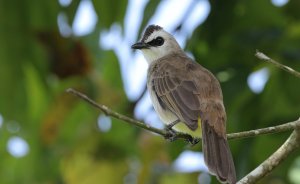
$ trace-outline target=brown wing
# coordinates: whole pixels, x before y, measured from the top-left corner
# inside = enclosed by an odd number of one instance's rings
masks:
[[[159,98],[159,103],[161,103],[162,107],[167,108],[172,112],[193,131],[198,128],[198,118],[201,117],[202,135],[202,144],[205,161],[209,169],[213,174],[217,175],[220,181],[226,181],[230,183],[235,183],[236,180],[234,164],[228,143],[226,137],[226,115],[223,103],[223,99],[221,89],[218,81],[211,73],[200,65],[192,61],[187,57],[183,55],[172,55],[174,56],[169,56],[167,60],[163,59],[156,63],[150,72],[152,72],[152,87]]]
[[[179,62],[179,66],[170,61],[171,62],[159,62],[153,72],[156,72],[152,76],[152,83],[154,90],[156,94],[160,100],[161,105],[164,106],[172,112],[183,122],[191,129],[193,130],[197,129],[198,123],[200,102],[197,96],[197,89],[194,81],[184,74],[186,74],[186,70],[180,66],[183,64]]]
[[[177,115],[178,118],[187,125],[190,129],[195,130],[198,125],[198,118],[204,118],[209,104],[214,101],[220,102],[220,106],[222,107],[222,93],[221,93],[218,81],[214,78],[212,74],[204,68],[187,57],[178,55],[172,57],[168,57],[168,60],[163,60],[157,63],[152,72],[153,72],[152,83],[154,90],[161,101],[162,105],[166,106],[170,111]],[[225,110],[221,109],[219,110],[223,111]],[[225,115],[224,111],[223,115]]]

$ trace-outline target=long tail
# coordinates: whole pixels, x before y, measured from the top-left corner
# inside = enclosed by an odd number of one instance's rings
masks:
[[[208,122],[203,122],[201,123],[202,129],[202,150],[203,148],[205,162],[208,167],[209,170],[212,174],[217,176],[219,181],[223,183],[235,184],[236,182],[236,175],[235,168],[231,152],[226,137],[225,138],[217,134],[214,128],[210,126]]]

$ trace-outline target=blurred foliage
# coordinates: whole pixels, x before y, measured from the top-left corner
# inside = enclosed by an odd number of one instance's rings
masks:
[[[0,113],[4,120],[0,130],[0,183],[31,183],[68,183],[72,184],[117,183],[197,183],[199,173],[176,173],[170,167],[173,161],[184,149],[200,150],[198,145],[192,148],[187,147],[183,141],[168,143],[162,138],[114,119],[112,121],[112,129],[108,132],[99,132],[97,125],[97,118],[101,112],[65,92],[66,88],[72,87],[82,91],[97,101],[102,103],[121,113],[132,116],[135,103],[128,101],[124,91],[117,58],[114,52],[102,50],[98,44],[100,30],[107,29],[116,22],[123,27],[128,1],[92,1],[99,20],[93,33],[83,37],[62,37],[58,31],[57,18],[59,13],[64,12],[68,18],[68,22],[71,26],[81,0],[73,0],[69,6],[63,7],[56,1],[40,1],[36,0],[10,1],[1,0],[0,8]],[[270,0],[242,0],[224,1],[210,0],[211,11],[206,21],[195,30],[187,45],[187,50],[191,51],[199,62],[216,74],[225,73],[230,77],[221,83],[228,115],[228,132],[235,132],[275,125],[297,119],[300,115],[300,80],[268,64],[263,63],[254,57],[255,50],[258,49],[284,64],[300,71],[300,1],[291,1],[282,7],[275,7]],[[290,133],[282,133],[246,139],[236,140],[230,142],[237,169],[238,178],[242,177],[265,159],[284,142]],[[259,183],[297,183],[297,172],[299,176],[299,151],[294,153]],[[247,85],[247,77],[253,72],[267,66],[270,72],[270,77],[262,93],[254,94]],[[29,144],[29,154],[20,158],[13,157],[6,149],[9,138],[16,135],[24,138]],[[145,9],[142,25],[139,30],[142,31],[153,14],[160,1],[149,1]],[[20,126],[20,131],[9,131],[11,123]],[[182,22],[176,27],[180,30]],[[217,183],[214,177],[211,183]]]

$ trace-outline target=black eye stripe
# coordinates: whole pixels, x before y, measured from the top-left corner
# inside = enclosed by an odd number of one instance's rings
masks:
[[[159,46],[163,45],[164,41],[164,39],[163,38],[159,36],[159,37],[156,38],[149,42],[148,43],[149,45],[154,46]]]

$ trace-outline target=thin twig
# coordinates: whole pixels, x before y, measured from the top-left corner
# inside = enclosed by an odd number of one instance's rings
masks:
[[[267,159],[251,172],[241,179],[237,184],[250,184],[255,183],[269,173],[276,167],[292,152],[299,147],[300,143],[300,117],[298,120],[280,125],[276,126],[253,130],[235,133],[227,134],[227,139],[237,139],[251,137],[266,134],[283,132],[284,131],[294,130],[290,136],[280,148],[275,152]],[[99,109],[108,116],[110,116],[121,120],[125,122],[142,128],[166,137],[168,133],[167,131],[155,128],[141,121],[136,120],[127,116],[121,114],[112,110],[106,106],[97,103],[89,98],[85,95],[73,89],[68,89],[67,92],[77,96],[92,105]],[[263,53],[258,51],[257,50],[255,56],[262,60],[273,64],[277,67],[284,70],[297,77],[300,78],[300,73],[289,67],[281,64],[272,59]],[[186,140],[191,138],[191,136],[183,133],[176,132],[177,138],[181,138]]]
[[[158,134],[163,135],[165,134],[164,130],[159,129],[152,127],[149,125],[144,123],[144,122],[136,120],[121,114],[112,110],[106,106],[97,103],[88,97],[86,95],[71,88],[70,88],[65,91],[79,97],[95,107],[99,109],[105,114],[108,116],[114,117],[114,118],[122,120],[127,123],[131,124],[135,124],[134,125],[142,128],[153,132]]]
[[[296,121],[292,122],[281,125],[274,127],[270,127],[265,129],[261,129],[261,133],[267,131],[265,132],[269,132],[269,130],[274,130],[273,134],[274,132],[275,134],[275,129],[282,131],[285,131],[290,129],[291,128],[295,129],[294,130],[290,136],[280,148],[276,151],[262,163],[239,181],[238,180],[237,184],[251,184],[255,183],[265,176],[269,173],[276,167],[291,153],[299,147],[300,143],[300,133],[299,124],[300,118]],[[300,78],[300,73],[289,67],[279,63],[276,61],[272,59],[263,53],[258,51],[257,50],[255,56],[260,59],[268,62],[283,70],[284,70],[293,75],[299,78]],[[254,130],[252,133],[254,134],[259,133]]]
[[[99,109],[106,115],[121,120],[125,122],[147,130],[165,137],[168,137],[168,133],[167,131],[162,129],[158,129],[147,124],[143,122],[129,117],[112,110],[106,106],[101,104],[99,104],[94,101],[88,97],[84,94],[74,89],[70,88],[65,91],[69,93],[70,93],[84,100],[90,104],[98,109]],[[190,140],[193,139],[190,135],[178,132],[176,132],[176,137],[179,138],[186,140]]]
[[[277,133],[292,130],[300,128],[300,117],[299,119],[295,121],[282,124],[281,125],[264,128],[254,130],[246,131],[235,133],[227,134],[227,138],[230,139],[235,139],[242,138],[253,137],[259,135]]]
[[[285,71],[288,72],[293,75],[299,78],[300,78],[300,73],[290,67],[287,66],[277,62],[277,61],[274,60],[269,57],[263,53],[258,51],[257,49],[256,52],[255,56],[260,59],[264,61],[268,62]]]
[[[84,94],[75,90],[70,88],[71,89],[67,89],[67,92],[77,96],[78,97],[84,100],[95,107],[99,109],[108,116],[110,116],[116,118],[125,122],[139,127],[145,129],[163,136],[166,137],[168,136],[168,132],[166,130],[160,129],[155,128],[143,122],[129,117],[119,113],[112,110],[106,106],[99,104],[92,100]],[[298,128],[300,128],[300,119],[298,119],[298,120],[280,125],[276,126],[259,129],[241,132],[235,133],[227,134],[227,138],[230,139],[238,139],[256,136],[265,134],[276,133],[292,130]],[[176,132],[176,137],[182,139],[189,140],[192,138],[190,135],[178,132]]]
[[[298,130],[294,130],[290,136],[280,148],[276,151],[268,158],[256,168],[244,177],[241,180],[236,183],[238,184],[250,184],[255,183],[269,173],[276,167],[291,153],[299,147],[300,143],[300,135],[299,128]]]

